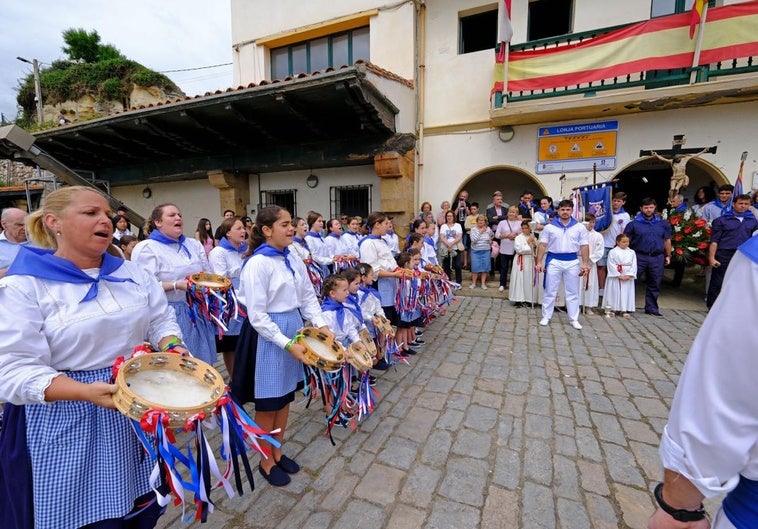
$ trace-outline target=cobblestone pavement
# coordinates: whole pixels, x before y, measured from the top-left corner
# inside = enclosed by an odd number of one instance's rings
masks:
[[[502,298],[461,296],[445,317],[433,323],[424,335],[426,344],[410,365],[378,374],[379,405],[373,414],[353,431],[335,428],[335,448],[324,435],[323,412],[294,403],[284,450],[304,467],[286,488],[273,488],[256,471],[254,492],[228,500],[221,490],[214,491],[217,507],[206,526],[222,529],[282,528],[360,529],[383,528],[412,529],[522,528],[529,529],[644,528],[654,505],[649,492],[662,475],[656,451],[684,358],[706,313],[692,310],[665,310],[663,319],[638,313],[630,319],[582,316],[583,331],[572,330],[564,313],[556,313],[548,327],[538,327],[539,309],[515,309]],[[183,528],[179,508],[170,507],[158,527]]]

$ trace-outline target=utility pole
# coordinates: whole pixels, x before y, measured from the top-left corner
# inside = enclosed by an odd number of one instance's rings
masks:
[[[17,56],[17,60],[25,63],[32,64],[33,68],[35,91],[35,97],[37,108],[37,123],[41,126],[44,120],[43,107],[41,88],[39,67],[39,63],[37,59],[30,61],[24,58]]]

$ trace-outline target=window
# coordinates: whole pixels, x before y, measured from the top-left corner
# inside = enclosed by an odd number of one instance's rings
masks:
[[[369,26],[365,26],[348,31],[277,48],[270,49],[271,79],[279,79],[301,73],[310,73],[314,71],[321,71],[328,67],[338,67],[346,64],[350,65],[361,59],[370,60]]]
[[[297,216],[296,203],[296,189],[288,189],[286,190],[273,190],[261,191],[259,195],[260,202],[258,206],[259,210],[266,206],[273,205],[277,205],[286,209],[289,211],[292,217]]]
[[[331,203],[330,217],[338,219],[341,214],[346,214],[350,216],[359,216],[367,218],[372,209],[372,185],[360,185],[358,186],[350,186],[330,187]]]
[[[651,11],[651,18],[690,11],[694,5],[694,0],[652,0]],[[715,0],[709,0],[708,4],[709,8],[715,6]]]
[[[573,0],[530,0],[528,10],[528,40],[537,40],[567,34],[572,31],[572,26],[571,21],[573,13]]]
[[[497,9],[479,13],[460,17],[459,24],[459,54],[464,54],[484,50],[493,50],[496,44],[497,38],[498,10]]]

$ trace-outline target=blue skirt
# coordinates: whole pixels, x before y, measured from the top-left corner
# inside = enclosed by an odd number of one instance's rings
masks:
[[[235,365],[231,387],[232,395],[239,404],[254,401],[257,411],[276,411],[294,400],[294,392],[303,387],[303,365],[288,352],[260,336],[246,318],[242,328],[235,353]],[[285,336],[294,337],[304,324],[298,309],[284,313],[267,313]]]
[[[215,341],[214,329],[211,323],[204,319],[198,317],[194,323],[190,318],[190,311],[189,304],[185,301],[169,302],[176,315],[177,322],[183,334],[183,341],[187,348],[193,356],[211,365],[215,364],[217,355]]]
[[[478,273],[489,272],[490,268],[491,252],[490,248],[485,250],[471,250],[471,273]]]
[[[6,405],[5,422],[0,441],[0,527],[28,529],[75,529],[103,520],[123,517],[132,510],[136,499],[150,492],[149,475],[155,463],[147,457],[132,428],[129,419],[118,412],[81,401],[59,401],[45,404],[21,406]],[[68,377],[83,383],[108,382],[112,374],[111,367],[92,371],[65,373]]]

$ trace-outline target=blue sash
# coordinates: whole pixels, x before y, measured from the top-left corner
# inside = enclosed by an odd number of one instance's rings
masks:
[[[550,263],[553,259],[561,261],[571,261],[579,259],[577,253],[559,253],[547,252],[545,264],[545,273],[543,276],[543,290],[546,286],[546,282],[547,270]],[[576,223],[575,219],[571,219],[575,221],[574,223]]]
[[[739,482],[736,488],[729,493],[724,500],[722,505],[724,512],[731,523],[738,529],[750,529],[758,527],[758,481],[754,481],[741,476]]]
[[[239,247],[240,248],[235,248],[228,240],[225,236],[219,242],[219,246],[227,250],[228,250],[240,253],[244,253],[247,249],[247,243],[243,241]]]

